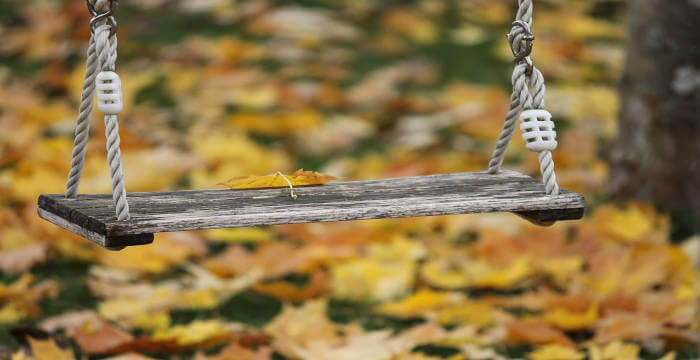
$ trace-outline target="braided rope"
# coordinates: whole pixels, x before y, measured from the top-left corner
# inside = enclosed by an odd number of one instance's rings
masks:
[[[66,197],[76,197],[84,165],[90,126],[90,116],[94,105],[95,81],[99,68],[103,71],[114,71],[117,57],[117,40],[115,35],[111,33],[112,27],[106,24],[106,20],[102,20],[96,27],[90,40],[85,78],[79,114],[76,127],[76,133],[69,177],[66,188]],[[116,214],[118,220],[130,220],[129,207],[127,201],[121,157],[118,120],[116,115],[105,115],[104,117],[107,153]],[[108,10],[110,5],[109,0],[89,0],[97,12],[103,12]]]
[[[126,220],[130,219],[128,203],[126,199],[126,193],[121,158],[119,129],[117,115],[104,115],[105,133],[107,139],[108,163],[110,167],[110,174],[112,182],[113,196],[118,220]],[[116,36],[110,36],[111,27],[107,25],[100,25],[95,31],[97,52],[99,55],[102,71],[114,71],[117,57],[117,41]]]
[[[501,133],[499,137],[491,160],[489,164],[489,173],[494,174],[499,172],[505,157],[505,153],[514,133],[515,126],[517,125],[523,105],[527,98],[527,79],[525,74],[527,71],[527,66],[522,64],[515,67],[512,78],[513,90],[511,97],[511,101]]]
[[[521,100],[523,91],[527,92],[527,67],[516,65],[512,77],[513,91],[511,95],[511,103],[505,119],[504,125],[494,150],[489,166],[488,172],[494,174],[499,172],[505,157],[505,153],[514,133],[515,126],[519,119],[519,115],[523,108],[524,104]],[[531,26],[532,20],[533,7],[532,0],[519,0],[519,6],[516,17],[516,21],[522,21]],[[525,34],[525,29],[517,26],[513,26],[510,33],[509,40],[514,51],[518,52],[523,50],[523,38]]]
[[[549,195],[558,195],[560,190],[556,181],[556,177],[554,169],[554,164],[551,152],[552,151],[547,150],[538,152],[538,157],[540,165],[540,169],[545,187],[546,193]],[[544,97],[546,90],[544,78],[541,72],[537,68],[533,67],[533,73],[531,78],[532,106],[533,109],[544,109]]]
[[[533,64],[529,56],[528,56],[515,66],[512,78],[513,89],[510,106],[506,116],[504,124],[493,153],[489,166],[488,172],[494,174],[499,172],[504,161],[505,153],[514,133],[515,126],[518,122],[520,113],[524,110],[535,109],[544,109],[544,98],[546,90],[543,74]],[[539,151],[538,157],[546,193],[550,195],[559,195],[559,189],[556,178],[551,150]],[[529,30],[525,27],[514,24],[508,37],[511,47],[516,54],[524,50],[525,42],[525,36],[529,34]],[[533,0],[519,0],[519,6],[516,17],[516,21],[521,21],[530,26],[532,26]]]
[[[95,83],[95,78],[97,74],[98,64],[95,47],[94,38],[91,36],[87,53],[87,63],[81,98],[78,117],[75,132],[74,145],[72,155],[71,167],[66,187],[66,197],[73,198],[77,196],[85,160],[86,151],[90,129],[90,119],[92,112],[94,103]]]

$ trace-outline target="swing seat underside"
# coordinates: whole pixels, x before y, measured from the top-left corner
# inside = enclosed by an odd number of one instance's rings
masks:
[[[478,172],[421,176],[368,181],[334,182],[319,186],[295,187],[296,199],[291,198],[289,188],[280,188],[129,193],[127,197],[130,205],[131,219],[123,222],[116,219],[112,196],[107,194],[85,194],[69,200],[63,194],[41,195],[38,200],[39,216],[65,229],[88,239],[106,248],[119,249],[126,246],[147,244],[153,241],[153,233],[164,232],[286,224],[386,218],[394,218],[496,212],[512,212],[540,225],[549,225],[556,221],[580,219],[584,215],[585,200],[580,194],[564,190],[558,196],[547,196],[541,181],[514,171],[504,170],[497,174]]]

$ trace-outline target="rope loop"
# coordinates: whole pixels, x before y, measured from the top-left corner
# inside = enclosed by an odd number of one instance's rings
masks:
[[[121,82],[114,70],[117,57],[117,38],[115,33],[118,27],[113,15],[118,5],[117,0],[86,0],[88,10],[93,17],[90,21],[91,35],[87,55],[87,63],[79,113],[76,126],[70,173],[66,188],[66,196],[73,199],[77,196],[84,165],[90,127],[90,119],[94,103],[95,91],[97,87],[98,108],[104,115],[107,157],[112,183],[112,192],[117,220],[130,220],[129,206],[126,196],[125,183],[121,160],[120,140],[117,114],[121,112],[122,105],[121,94]]]
[[[518,121],[523,120],[522,129],[527,148],[539,153],[540,168],[546,193],[553,196],[559,194],[559,188],[557,184],[551,152],[556,146],[556,134],[551,116],[544,108],[544,97],[546,89],[543,75],[534,65],[530,57],[535,37],[531,31],[533,6],[533,0],[518,0],[519,5],[515,20],[511,26],[510,33],[506,36],[514,57],[514,69],[512,79],[513,90],[509,109],[490,162],[488,172],[494,174],[500,171],[505,155],[506,150],[514,133]]]

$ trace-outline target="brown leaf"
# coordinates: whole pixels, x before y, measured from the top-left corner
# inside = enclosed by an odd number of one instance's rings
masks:
[[[327,274],[323,272],[316,272],[311,277],[308,284],[301,288],[284,281],[280,281],[269,283],[259,283],[254,285],[253,289],[257,291],[271,296],[283,301],[299,302],[318,297],[323,294],[327,293],[330,289],[330,287]]]
[[[595,327],[595,335],[593,341],[603,344],[615,340],[639,340],[648,339],[657,335],[663,330],[662,321],[652,319],[642,314],[630,313],[621,313],[600,320]]]
[[[242,247],[238,246],[230,246],[221,254],[203,262],[204,267],[220,276],[227,277],[239,274],[244,274],[257,267],[263,270],[264,277],[276,277],[284,275],[294,271],[307,263],[311,260],[311,254],[302,249],[298,249],[288,243],[268,243],[260,246],[253,252],[249,251]]]
[[[102,359],[105,360],[156,360],[156,359],[139,354],[131,352],[129,353],[123,354],[106,358]]]
[[[36,243],[13,250],[3,251],[0,252],[0,268],[3,272],[10,273],[18,273],[26,271],[34,266],[45,262],[48,255],[48,245],[44,243]]]
[[[61,329],[65,329],[69,335],[74,332],[88,322],[96,322],[100,321],[100,317],[97,312],[90,310],[84,311],[77,311],[65,313],[54,317],[48,318],[41,322],[39,326],[42,330],[49,332],[54,332]]]
[[[199,352],[195,357],[194,360],[227,360],[231,359],[242,360],[265,360],[271,358],[273,351],[270,347],[261,347],[256,350],[252,350],[240,345],[237,343],[232,343],[226,347],[219,353],[217,355],[207,356]]]
[[[507,324],[508,336],[508,341],[515,343],[521,343],[535,345],[540,345],[556,343],[569,346],[573,345],[563,332],[542,321],[515,320]]]
[[[128,344],[133,343],[135,337],[104,320],[101,320],[95,323],[89,322],[80,327],[77,332],[72,335],[73,338],[78,344],[83,351],[89,354],[105,354],[114,353],[115,349],[123,348]]]

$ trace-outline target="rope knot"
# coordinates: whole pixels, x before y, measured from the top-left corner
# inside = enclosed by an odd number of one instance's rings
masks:
[[[516,20],[512,25],[510,33],[506,35],[512,52],[514,56],[514,63],[517,65],[524,62],[528,65],[528,75],[532,73],[533,64],[529,58],[531,54],[535,37],[531,31],[529,22],[521,20]]]

